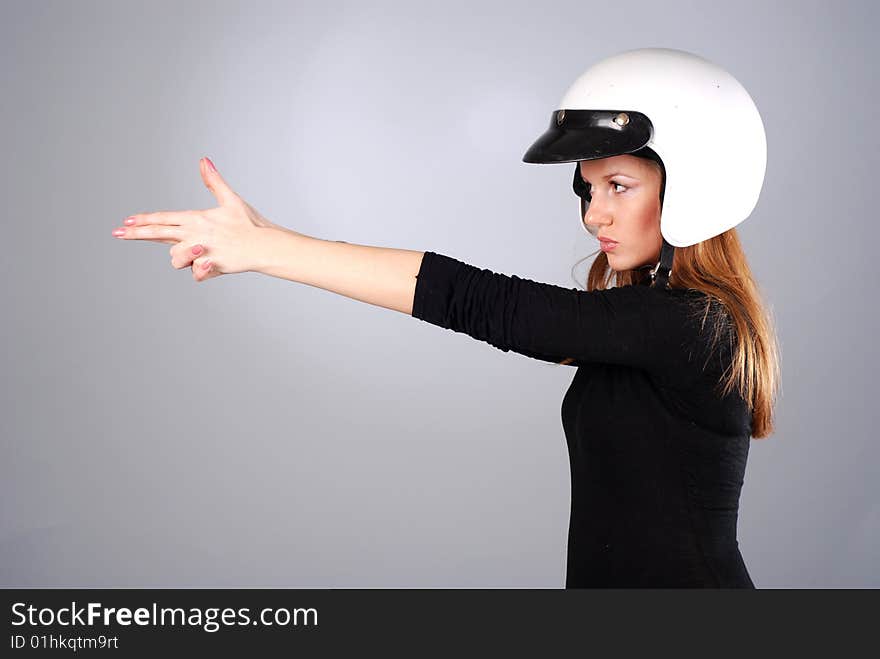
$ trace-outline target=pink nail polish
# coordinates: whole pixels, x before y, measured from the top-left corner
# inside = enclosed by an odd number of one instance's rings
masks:
[[[203,250],[201,246],[200,245],[196,245],[192,247],[192,253],[196,255],[201,254]]]
[[[126,233],[124,228],[118,228],[113,230],[112,234],[115,236],[122,236]]]
[[[132,225],[136,222],[135,221],[133,218],[129,217],[124,220],[124,224],[128,225]]]
[[[205,158],[205,159],[207,163],[211,170],[215,172],[217,171],[213,163],[210,158],[206,157]]]
[[[207,261],[203,262],[203,268],[206,269],[210,268],[211,267],[211,263],[210,261]]]

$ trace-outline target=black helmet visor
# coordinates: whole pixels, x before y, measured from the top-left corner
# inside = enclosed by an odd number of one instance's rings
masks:
[[[552,113],[549,127],[529,148],[523,157],[523,162],[543,164],[569,162],[594,159],[630,153],[645,146],[653,135],[653,126],[646,115],[635,111],[605,110],[571,110],[561,109]]]

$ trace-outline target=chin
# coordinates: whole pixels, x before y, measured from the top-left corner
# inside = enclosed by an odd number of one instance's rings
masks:
[[[610,253],[606,253],[609,266],[613,271],[619,272],[631,269],[634,266],[631,266],[627,259],[621,257]]]
[[[634,270],[644,266],[646,262],[632,259],[610,253],[606,253],[609,265],[610,268],[616,272]]]

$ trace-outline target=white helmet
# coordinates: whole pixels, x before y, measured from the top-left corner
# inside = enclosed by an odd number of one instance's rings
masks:
[[[766,169],[766,135],[757,107],[744,87],[727,71],[701,57],[686,51],[662,48],[645,48],[622,52],[598,62],[580,75],[565,93],[546,130],[523,155],[524,163],[564,163],[627,154],[658,159],[665,172],[660,228],[667,257],[654,270],[665,269],[664,284],[672,261],[673,248],[692,245],[727,231],[748,217],[758,201]],[[574,189],[581,198],[581,223],[590,196],[582,182],[576,165]]]

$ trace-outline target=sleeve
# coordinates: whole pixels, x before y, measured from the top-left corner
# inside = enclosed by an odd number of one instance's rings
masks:
[[[558,363],[567,358],[574,359],[573,364],[594,362],[625,365],[666,373],[685,363],[695,362],[698,331],[678,300],[664,291],[644,286],[630,286],[593,291],[585,291],[532,281],[515,275],[509,276],[473,266],[441,254],[426,251],[417,276],[412,317],[483,341],[505,352],[512,351],[530,357]]]

